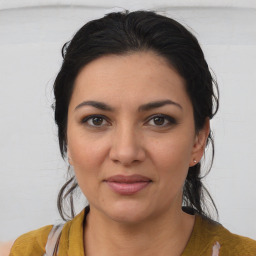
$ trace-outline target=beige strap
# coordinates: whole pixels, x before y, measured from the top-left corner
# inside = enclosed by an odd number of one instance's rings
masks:
[[[53,256],[57,255],[58,247],[61,234],[62,228],[63,228],[63,224],[61,225],[57,225],[53,226],[53,227],[48,236],[48,238],[47,243],[45,248],[46,252],[44,255],[45,256]]]
[[[11,241],[7,242],[0,242],[0,256],[6,256],[10,255],[11,248],[14,242],[15,241]]]
[[[218,241],[216,241],[213,247],[212,252],[212,256],[219,256],[219,253],[221,246]]]

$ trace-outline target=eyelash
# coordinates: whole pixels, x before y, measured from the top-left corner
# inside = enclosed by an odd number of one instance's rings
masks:
[[[154,115],[149,117],[147,121],[148,122],[152,120],[154,120],[154,118],[164,118],[167,122],[167,124],[163,125],[155,125],[155,127],[159,127],[162,128],[173,125],[177,124],[177,123],[176,119],[170,116],[162,114],[156,114]],[[93,118],[103,118],[106,122],[108,118],[107,118],[103,115],[89,115],[81,120],[81,123],[91,127],[94,128],[99,128],[103,127],[102,125],[96,126],[98,125],[92,125],[88,124],[88,121],[93,120]]]

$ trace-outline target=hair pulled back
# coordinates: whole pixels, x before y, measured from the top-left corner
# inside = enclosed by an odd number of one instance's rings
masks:
[[[150,11],[141,11],[129,12],[121,12],[111,13],[102,18],[88,22],[74,35],[73,39],[65,44],[62,49],[63,63],[54,83],[55,106],[55,120],[58,127],[58,133],[59,145],[62,157],[65,158],[67,150],[67,124],[68,108],[72,93],[75,80],[80,70],[86,65],[92,61],[102,56],[111,54],[120,55],[142,51],[152,51],[167,60],[185,80],[186,89],[193,106],[195,126],[197,132],[202,129],[207,118],[211,119],[216,113],[218,109],[218,87],[210,72],[201,48],[196,38],[184,27],[179,23],[172,19],[155,13]],[[203,186],[201,172],[201,162],[189,168],[183,190],[183,205],[188,207],[202,216],[212,218],[206,203],[205,196],[209,197],[212,207],[217,211],[216,207],[209,193]],[[58,207],[61,217],[65,220],[69,217],[74,218],[73,194],[78,185],[74,176],[65,183],[59,193],[58,200]],[[63,203],[68,197],[69,199],[71,214],[65,213]],[[214,155],[214,148],[211,131],[206,143],[211,142],[213,147],[212,154],[212,160]]]

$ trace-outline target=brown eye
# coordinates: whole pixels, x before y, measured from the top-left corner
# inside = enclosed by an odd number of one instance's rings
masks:
[[[82,123],[88,125],[86,126],[97,127],[95,128],[99,127],[102,127],[108,125],[108,124],[105,117],[104,116],[96,115],[92,115],[87,117],[86,117],[81,121]]]
[[[163,125],[165,121],[165,118],[163,117],[154,117],[154,123],[157,125]]]
[[[93,117],[91,120],[92,123],[97,126],[102,124],[103,120],[103,118],[101,117]]]
[[[177,124],[176,118],[175,120],[173,117],[167,115],[161,114],[157,114],[159,115],[155,115],[152,117],[151,118],[148,123],[153,126],[160,127],[165,127],[170,126],[176,124]]]

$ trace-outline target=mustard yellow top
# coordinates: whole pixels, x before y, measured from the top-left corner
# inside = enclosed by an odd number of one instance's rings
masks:
[[[204,219],[198,215],[196,215],[194,227],[188,243],[184,251],[181,256],[256,256],[256,241],[248,238],[236,235],[231,233],[221,225]],[[89,210],[86,208],[72,220],[66,223],[63,228],[60,240],[59,247],[58,256],[84,256],[83,235],[84,220]],[[52,224],[25,234],[19,237],[14,243],[11,250],[10,256],[28,256],[43,255],[45,252],[45,247],[49,233],[52,228]]]

